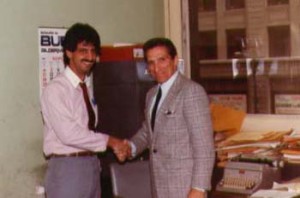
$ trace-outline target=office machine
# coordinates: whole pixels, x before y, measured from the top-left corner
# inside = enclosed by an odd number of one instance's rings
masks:
[[[239,162],[228,162],[226,166],[225,166],[223,178],[221,180],[217,185],[216,190],[219,191],[235,193],[244,194],[251,194],[260,189],[264,189],[272,187],[274,181],[279,181],[280,177],[280,169],[271,166],[267,164],[261,163]]]

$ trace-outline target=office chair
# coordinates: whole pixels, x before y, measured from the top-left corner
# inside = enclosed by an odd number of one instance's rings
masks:
[[[149,161],[135,161],[133,162],[128,162],[124,164],[112,163],[110,166],[110,170],[112,183],[113,193],[114,198],[151,198],[150,176],[149,171]]]

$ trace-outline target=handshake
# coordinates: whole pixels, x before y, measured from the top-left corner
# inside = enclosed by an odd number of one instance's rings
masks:
[[[110,147],[113,151],[116,156],[120,162],[124,162],[126,159],[131,157],[132,156],[131,151],[132,153],[131,146],[128,140],[124,139],[123,140],[110,136],[108,142],[108,147]]]

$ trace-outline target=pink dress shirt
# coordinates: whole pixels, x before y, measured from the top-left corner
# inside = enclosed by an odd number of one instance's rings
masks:
[[[88,129],[88,115],[81,88],[79,84],[81,81],[73,71],[68,67],[66,67],[65,71],[50,82],[48,86],[44,89],[41,100],[41,105],[44,122],[44,141],[43,146],[44,154],[47,156],[51,154],[68,154],[76,152],[87,151],[99,152],[107,150],[106,149],[109,136],[102,133],[96,133]],[[90,98],[93,98],[90,78],[86,78],[85,81],[88,88]],[[97,118],[96,105],[91,101]]]

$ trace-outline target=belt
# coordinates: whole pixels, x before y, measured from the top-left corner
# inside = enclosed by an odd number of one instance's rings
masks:
[[[51,154],[46,157],[46,159],[54,158],[67,157],[80,157],[91,156],[95,156],[96,154],[96,153],[89,151],[81,151],[83,152],[78,152],[66,154]]]

